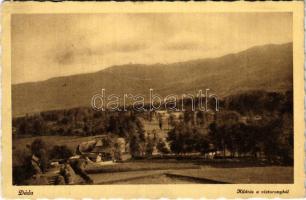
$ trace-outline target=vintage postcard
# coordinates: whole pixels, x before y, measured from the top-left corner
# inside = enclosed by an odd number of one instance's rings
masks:
[[[130,2],[95,3],[66,2],[58,3],[44,2],[5,2],[2,6],[2,167],[4,197],[11,198],[112,198],[219,198],[249,198],[253,197],[276,198],[304,197],[304,73],[303,2],[163,2],[134,3]]]

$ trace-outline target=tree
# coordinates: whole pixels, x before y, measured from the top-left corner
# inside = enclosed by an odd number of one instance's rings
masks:
[[[197,124],[204,125],[204,112],[202,111],[198,111],[196,115]]]
[[[138,157],[140,156],[141,152],[140,141],[138,137],[136,136],[138,135],[132,135],[129,143],[130,151],[131,155],[133,158]]]
[[[181,136],[183,135],[183,126],[181,122],[180,124],[178,124],[172,129],[168,132],[168,136],[167,139],[170,144],[170,148],[172,152],[179,154],[183,152],[183,141]]]
[[[184,116],[183,120],[184,118],[184,123],[186,124],[190,122],[192,122],[193,116],[193,112],[189,110],[186,110],[184,113],[183,118]]]
[[[118,120],[114,117],[116,116],[110,116],[107,129],[108,132],[117,133],[119,133],[119,127]]]
[[[279,156],[281,146],[280,145],[280,137],[282,133],[282,130],[280,125],[281,123],[280,119],[272,119],[271,121],[263,125],[261,130],[264,135],[263,145],[265,154],[267,157],[269,161],[271,161],[275,160],[277,156]]]
[[[32,154],[33,154],[40,159],[40,165],[42,172],[45,172],[47,168],[48,161],[47,150],[45,142],[41,139],[35,139],[32,143],[30,147]]]
[[[155,146],[155,143],[153,139],[149,138],[147,139],[146,148],[146,156],[150,157],[150,155],[151,157]]]
[[[179,122],[182,123],[184,119],[184,116],[183,115],[179,115]]]
[[[17,135],[24,135],[29,133],[29,127],[30,129],[28,122],[26,120],[22,120],[22,121],[17,128]]]
[[[122,154],[120,146],[120,144],[116,142],[114,145],[114,156],[116,160],[121,161],[122,159]]]
[[[34,120],[32,128],[32,134],[35,135],[44,135],[46,131],[46,125],[44,121],[41,117],[38,117],[38,118]]]
[[[183,123],[179,123],[179,124],[169,131],[167,139],[170,144],[171,151],[178,154],[185,153],[195,152],[200,150],[202,147],[204,150],[204,146],[200,143],[198,145],[199,141],[205,141],[203,140],[199,140],[199,138],[202,139],[202,134],[197,128],[193,127],[189,124],[190,125]]]
[[[215,122],[214,122],[209,125],[209,136],[210,140],[212,143],[215,149],[220,150],[222,150],[224,153],[224,157],[225,155],[225,140],[223,132],[224,132],[224,127],[219,125]]]
[[[234,132],[232,127],[239,123],[240,114],[234,111],[222,111],[224,112],[217,113],[215,122],[212,123],[209,127],[209,132],[210,138],[215,147],[216,148],[223,151],[223,155],[225,158],[225,155],[226,149],[231,150],[233,150],[235,145],[234,144]]]
[[[153,118],[153,113],[154,115],[153,111],[149,111],[148,114],[148,120],[151,122]]]
[[[65,160],[67,159],[73,155],[73,151],[65,145],[56,145],[50,150],[49,154],[49,158],[52,159],[65,159]]]
[[[173,113],[170,113],[168,121],[168,124],[173,127],[175,126],[176,122],[175,121],[175,117]]]
[[[158,114],[158,119],[160,131],[161,129],[162,131],[163,123],[161,114]]]
[[[196,152],[200,152],[200,153],[204,154],[208,153],[210,149],[209,150],[210,145],[209,147],[210,142],[208,136],[204,135],[206,134],[200,133],[197,129],[194,135],[194,149]]]

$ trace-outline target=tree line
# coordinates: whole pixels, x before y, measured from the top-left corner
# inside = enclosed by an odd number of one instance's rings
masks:
[[[213,152],[218,152],[218,157],[248,157],[265,159],[271,162],[276,162],[289,164],[293,164],[293,117],[292,92],[279,93],[273,92],[256,91],[235,95],[225,98],[222,102],[221,112],[210,113],[213,120],[209,121],[205,119],[206,113],[188,110],[186,111],[181,119],[172,123],[173,127],[168,134],[168,142],[170,143],[171,151],[177,154],[199,153],[206,155]]]
[[[293,95],[292,91],[280,92],[251,91],[229,96],[220,100],[220,112],[215,112],[195,111],[190,109],[190,105],[186,102],[186,109],[177,119],[171,112],[168,118],[169,127],[171,127],[166,138],[159,138],[155,132],[147,133],[141,120],[152,120],[153,116],[153,112],[138,112],[131,110],[127,112],[96,111],[90,108],[81,107],[63,110],[49,111],[43,112],[33,115],[29,115],[13,119],[13,126],[17,136],[24,135],[74,135],[87,136],[105,134],[112,134],[126,139],[129,144],[130,151],[133,157],[151,156],[155,148],[162,154],[169,153],[179,154],[199,153],[205,156],[212,152],[219,152],[219,156],[243,157],[264,158],[271,161],[276,161],[288,163],[292,163],[293,157]],[[159,126],[161,130],[163,126],[163,121],[159,119]]]

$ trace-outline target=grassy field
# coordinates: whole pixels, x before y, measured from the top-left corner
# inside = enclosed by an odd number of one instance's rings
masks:
[[[95,171],[93,165],[89,172],[91,177],[94,179],[96,184],[124,184],[128,183],[133,184],[144,184],[148,183],[157,184],[195,183],[200,183],[204,184],[213,183],[260,183],[293,183],[293,167],[273,166],[251,167],[241,167],[238,163],[236,168],[231,162],[231,167],[226,167],[226,163],[223,163],[224,167],[215,167],[205,164],[201,164],[191,161],[170,161],[164,160],[162,161],[144,160],[142,161],[132,161],[125,163],[121,163],[110,166],[101,167]]]

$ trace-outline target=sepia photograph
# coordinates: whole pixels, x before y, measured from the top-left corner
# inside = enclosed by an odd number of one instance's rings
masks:
[[[297,140],[295,96],[297,91],[294,71],[295,67],[294,16],[291,11],[218,12],[142,11],[132,12],[123,10],[119,12],[74,13],[11,13],[10,18],[10,119],[11,127],[10,131],[11,185],[23,187],[57,185],[89,185],[93,186],[130,185],[208,185],[261,184],[279,185],[296,183],[295,177],[296,160],[295,155]],[[269,190],[254,191],[247,187],[237,187],[232,193],[249,195],[255,193],[276,195],[289,195],[291,191],[285,187]],[[33,190],[19,190],[19,195],[31,195]]]

